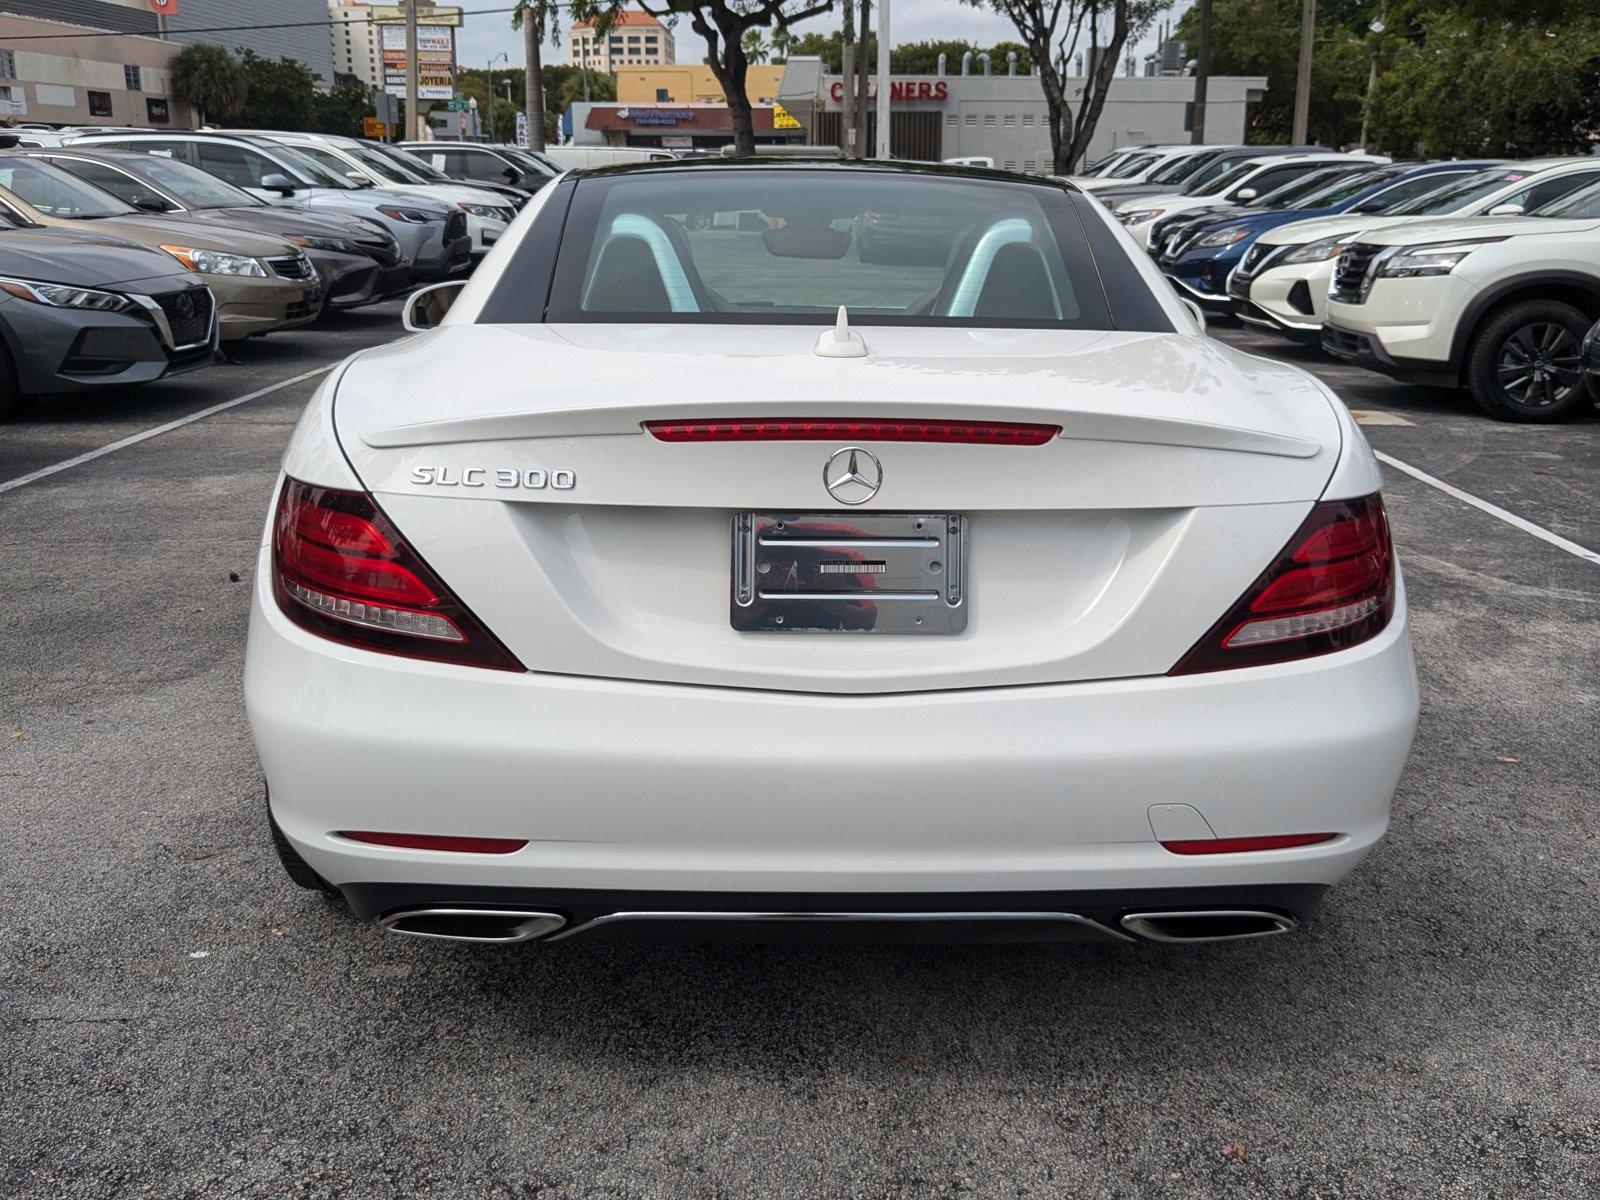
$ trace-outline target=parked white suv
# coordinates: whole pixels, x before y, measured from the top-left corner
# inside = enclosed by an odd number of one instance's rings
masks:
[[[1195,193],[1160,194],[1126,201],[1114,205],[1114,216],[1143,247],[1150,248],[1150,235],[1157,218],[1202,208],[1241,205],[1293,181],[1310,171],[1351,160],[1351,156],[1329,152],[1263,157],[1250,160],[1219,177],[1203,191]],[[1386,163],[1387,158],[1366,160]]]
[[[1224,147],[1216,145],[1183,145],[1176,146],[1152,147],[1148,152],[1131,157],[1104,175],[1070,176],[1071,182],[1087,192],[1144,182],[1155,172],[1171,164],[1203,154],[1211,154]]]
[[[1448,387],[1466,387],[1483,411],[1505,420],[1547,422],[1575,415],[1588,401],[1580,364],[1581,341],[1600,313],[1600,182],[1525,217],[1489,217],[1401,226],[1363,234],[1338,257],[1322,344],[1334,356],[1407,380]]]
[[[1292,223],[1263,233],[1247,252],[1227,283],[1235,302],[1235,315],[1243,322],[1303,341],[1317,342],[1327,315],[1327,299],[1337,257],[1357,236],[1397,227],[1456,217],[1487,215],[1514,215],[1535,211],[1589,184],[1600,181],[1600,159],[1585,157],[1543,159],[1495,166],[1464,178],[1441,176],[1435,188],[1379,212],[1353,212]]]

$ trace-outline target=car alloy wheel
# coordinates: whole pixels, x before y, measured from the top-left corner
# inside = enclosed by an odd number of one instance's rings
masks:
[[[1545,408],[1566,398],[1580,382],[1578,338],[1565,328],[1552,322],[1540,322],[1520,328],[1502,343],[1498,359],[1497,375],[1501,387],[1513,402],[1532,408]]]
[[[1580,341],[1591,322],[1582,312],[1566,303],[1550,300],[1528,300],[1514,303],[1489,316],[1477,333],[1466,366],[1466,382],[1476,403],[1488,414],[1502,420],[1541,423],[1560,421],[1574,416],[1587,400],[1582,380]]]

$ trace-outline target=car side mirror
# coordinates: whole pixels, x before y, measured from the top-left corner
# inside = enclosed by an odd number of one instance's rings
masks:
[[[1197,303],[1189,299],[1180,297],[1180,301],[1187,309],[1194,319],[1200,333],[1205,333],[1207,326],[1207,322],[1204,312]]]
[[[1257,198],[1258,193],[1255,188],[1247,187],[1238,191],[1234,197],[1238,202],[1247,203]]]
[[[1389,206],[1389,201],[1381,198],[1373,198],[1355,206],[1353,211],[1357,213],[1374,213],[1381,212]]]
[[[1489,210],[1488,215],[1499,216],[1522,215],[1525,211],[1523,204],[1513,202],[1498,205]]]
[[[169,211],[167,205],[157,198],[147,196],[138,198],[133,201],[134,206],[142,211],[159,214],[163,214]]]
[[[297,186],[285,175],[278,173],[264,175],[259,185],[264,189],[275,192],[283,196],[293,195]]]
[[[522,173],[512,167],[508,166],[503,170],[503,176],[509,184],[518,184],[522,177]]]
[[[419,290],[409,296],[403,309],[402,322],[405,329],[411,332],[422,332],[439,326],[466,284],[465,280],[441,282]]]

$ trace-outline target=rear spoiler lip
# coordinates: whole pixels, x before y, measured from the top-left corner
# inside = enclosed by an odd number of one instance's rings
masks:
[[[1308,459],[1323,451],[1322,443],[1310,438],[1220,424],[1119,412],[925,402],[900,404],[822,401],[800,406],[787,402],[740,402],[721,405],[628,405],[505,413],[413,423],[361,432],[360,439],[374,450],[475,442],[646,435],[646,421],[723,421],[739,419],[968,420],[1056,424],[1061,427],[1060,439],[1158,445]]]

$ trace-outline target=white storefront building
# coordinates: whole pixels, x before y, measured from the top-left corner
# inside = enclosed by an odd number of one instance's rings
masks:
[[[895,157],[931,160],[969,156],[992,156],[998,166],[1029,173],[1048,173],[1052,164],[1045,101],[1039,79],[1028,75],[947,74],[928,76],[896,76],[891,79],[892,140]],[[1118,77],[1112,83],[1086,158],[1090,161],[1127,144],[1189,142],[1194,84],[1193,77]],[[778,98],[783,107],[804,125],[813,144],[838,141],[844,82],[824,72],[820,58],[794,58],[788,62]],[[1212,76],[1208,86],[1205,141],[1216,144],[1244,143],[1249,104],[1265,94],[1265,77]],[[1075,106],[1087,81],[1068,77],[1067,94]],[[875,114],[868,123],[875,131]]]

